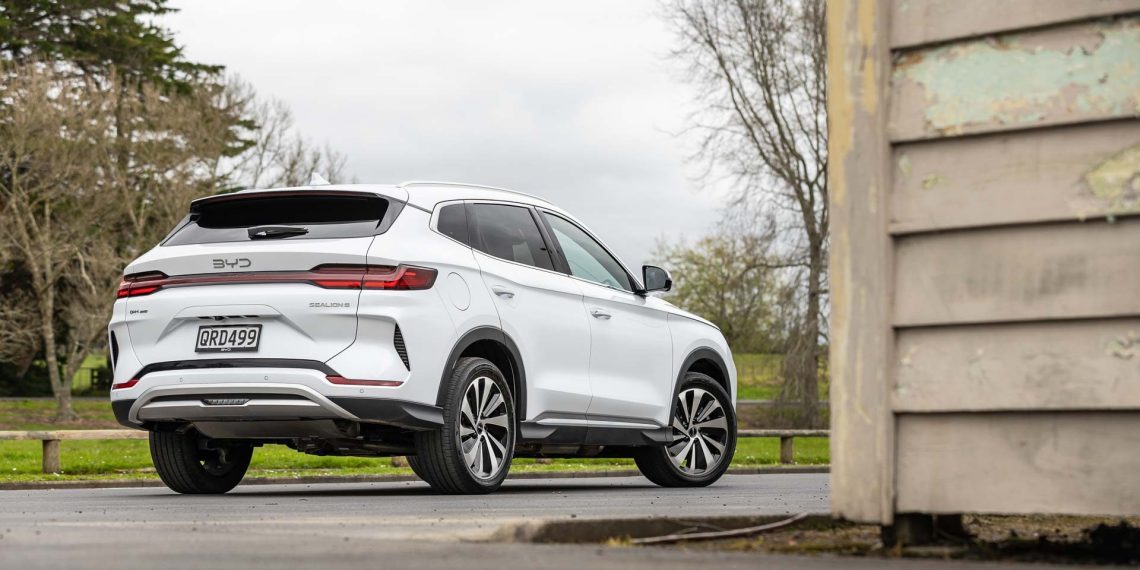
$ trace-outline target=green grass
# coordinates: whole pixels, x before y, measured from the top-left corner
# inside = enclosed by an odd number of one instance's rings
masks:
[[[738,400],[773,400],[777,397],[780,386],[783,382],[780,372],[783,356],[779,354],[764,354],[742,353],[733,355],[738,375]],[[819,399],[827,399],[828,393],[827,371],[824,367],[820,372]]]
[[[62,441],[62,475],[41,474],[41,444],[37,441],[0,441],[0,482],[56,481],[116,479],[156,479],[146,441],[133,440],[129,441]],[[343,476],[391,474],[412,474],[408,468],[393,468],[387,458],[330,457],[305,455],[280,445],[269,445],[256,449],[249,477]],[[532,459],[517,459],[511,470],[516,472],[633,469],[633,461],[625,459],[558,459],[549,464],[538,464]],[[733,465],[744,467],[778,464],[778,438],[749,438],[740,440]],[[824,438],[801,438],[796,440],[796,464],[826,464],[829,460],[828,441]]]
[[[738,399],[749,400],[771,400],[776,397],[781,380],[779,376],[782,355],[774,354],[735,354],[734,358],[738,376]]]

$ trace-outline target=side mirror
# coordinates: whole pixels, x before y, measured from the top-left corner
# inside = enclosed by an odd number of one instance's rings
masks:
[[[656,266],[648,265],[643,265],[643,274],[644,292],[647,293],[657,291],[669,291],[672,286],[672,280],[669,274],[666,270]]]

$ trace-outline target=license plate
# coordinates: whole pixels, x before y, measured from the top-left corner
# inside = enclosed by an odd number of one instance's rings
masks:
[[[254,352],[258,350],[261,334],[262,325],[232,325],[200,326],[197,335],[195,352]]]

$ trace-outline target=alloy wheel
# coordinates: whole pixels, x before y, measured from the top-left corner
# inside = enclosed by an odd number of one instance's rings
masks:
[[[493,479],[501,470],[506,463],[508,447],[512,444],[510,434],[511,427],[505,398],[501,388],[488,376],[480,376],[469,384],[464,394],[458,428],[459,439],[466,467],[473,476],[482,480]]]
[[[681,392],[678,396],[672,423],[673,441],[666,448],[667,454],[676,468],[686,475],[699,476],[715,468],[722,461],[729,436],[729,427],[726,415],[722,405],[712,393],[700,388],[689,388]]]

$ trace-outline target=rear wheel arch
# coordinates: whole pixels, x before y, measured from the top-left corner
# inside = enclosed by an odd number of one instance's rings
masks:
[[[503,330],[493,327],[485,326],[473,329],[464,334],[451,350],[443,370],[437,395],[436,404],[442,407],[446,399],[447,383],[458,361],[464,357],[477,357],[486,359],[495,364],[506,378],[511,387],[515,404],[516,417],[521,421],[526,418],[526,381],[524,365],[516,343]]]

